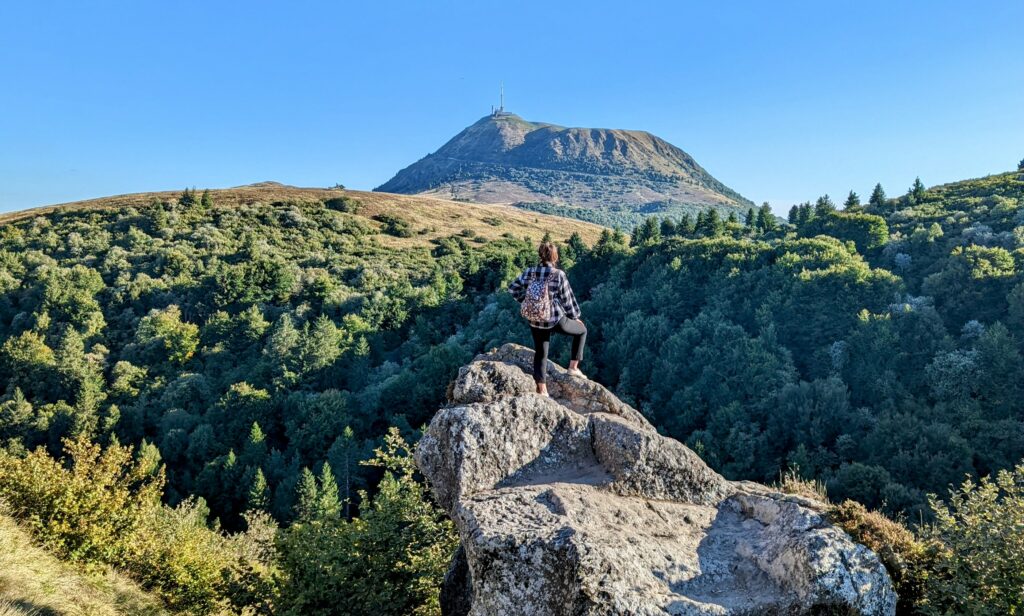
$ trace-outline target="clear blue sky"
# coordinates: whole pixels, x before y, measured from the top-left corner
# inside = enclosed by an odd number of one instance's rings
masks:
[[[891,195],[903,192],[917,174],[929,185],[1011,169],[1024,154],[1024,1],[961,2],[505,2],[139,2],[2,0],[0,16],[0,211],[119,193],[197,187],[225,187],[270,179],[302,186],[344,185],[369,190],[488,112],[503,79],[508,109],[528,119],[568,125],[649,130],[688,151],[717,178],[757,202],[769,200],[778,211],[826,192],[840,200],[851,187],[865,196],[879,180]]]

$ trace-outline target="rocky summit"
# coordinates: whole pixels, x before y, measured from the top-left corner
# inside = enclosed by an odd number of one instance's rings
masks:
[[[686,152],[648,132],[614,129],[570,128],[525,120],[514,114],[501,112],[488,115],[462,131],[439,149],[406,168],[374,190],[407,194],[420,193],[482,203],[508,203],[539,211],[558,214],[606,224],[632,224],[648,215],[677,215],[710,207],[742,214],[753,204],[713,177]]]
[[[558,366],[550,365],[549,398],[536,395],[529,371],[533,351],[516,345],[504,345],[464,366],[450,389],[450,404],[437,413],[417,448],[416,459],[438,502],[448,511],[462,539],[442,589],[442,610],[445,615],[708,615],[837,613],[885,616],[895,614],[896,597],[890,578],[875,554],[826,521],[823,503],[777,492],[760,484],[728,481],[708,467],[693,451],[676,441],[659,435],[643,416],[597,383],[569,375]]]

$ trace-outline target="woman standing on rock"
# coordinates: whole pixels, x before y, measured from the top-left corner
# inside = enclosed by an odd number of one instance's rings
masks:
[[[557,248],[552,242],[541,242],[538,251],[540,262],[537,266],[530,267],[511,283],[509,290],[512,295],[521,305],[521,314],[530,324],[535,350],[533,374],[539,394],[547,396],[546,372],[551,332],[572,336],[572,357],[568,367],[568,374],[586,378],[579,368],[586,340],[587,330],[580,318],[580,309],[565,272],[557,268],[559,257]]]

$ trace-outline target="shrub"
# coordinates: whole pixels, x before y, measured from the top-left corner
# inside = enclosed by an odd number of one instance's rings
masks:
[[[156,591],[173,610],[206,615],[214,610],[218,600],[217,586],[221,579],[221,572],[231,564],[223,545],[225,538],[209,530],[206,525],[207,511],[202,503],[189,499],[176,508],[161,507],[149,509],[144,523],[136,532],[125,560],[126,569],[145,586]]]
[[[324,201],[324,205],[329,209],[345,213],[354,214],[359,213],[363,206],[361,202],[346,196],[342,196],[328,199]]]
[[[351,614],[396,615],[431,615],[439,613],[439,585],[457,544],[452,524],[441,511],[426,500],[426,487],[414,478],[414,465],[410,447],[401,437],[396,428],[391,428],[385,439],[385,446],[375,451],[375,458],[363,464],[384,468],[384,475],[377,494],[371,498],[364,490],[360,492],[361,507],[360,517],[347,521],[336,516],[322,517],[294,525],[282,535],[279,544],[282,570],[285,574],[282,596],[282,614],[323,615],[336,614],[338,605],[345,605]]]
[[[64,447],[69,460],[67,468],[40,448],[20,458],[0,450],[0,497],[9,503],[16,517],[22,520],[41,542],[64,558],[89,564],[119,564],[125,556],[125,538],[135,534],[151,510],[158,506],[164,482],[163,471],[152,475],[145,462],[132,460],[132,448],[113,445],[104,450],[80,436],[77,440],[64,440]]]
[[[208,510],[201,501],[188,500],[173,510],[159,503],[164,480],[163,469],[154,472],[152,460],[142,457],[134,460],[132,449],[115,444],[105,449],[82,438],[65,441],[66,463],[51,458],[41,447],[21,458],[0,450],[0,499],[9,505],[10,512],[24,524],[42,544],[60,556],[99,571],[103,565],[114,565],[159,595],[172,609],[190,614],[221,613],[228,605],[269,606],[273,604],[275,566],[269,554],[275,526],[263,516],[248,516],[249,532],[226,537],[206,525]]]
[[[194,324],[183,321],[180,308],[176,305],[172,305],[163,310],[154,309],[146,316],[141,319],[136,334],[136,341],[144,347],[157,349],[175,364],[184,364],[193,356],[199,345],[199,328]]]
[[[383,224],[382,232],[397,237],[407,238],[412,237],[413,233],[409,222],[403,219],[385,214],[380,214],[374,218]]]
[[[855,242],[858,251],[865,253],[881,247],[888,241],[889,231],[886,221],[880,216],[864,213],[842,212],[831,212],[823,216],[816,217],[805,229],[805,234],[827,234],[842,240],[850,240]]]
[[[969,479],[951,494],[949,506],[932,495],[929,502],[936,515],[936,522],[925,530],[925,536],[938,544],[935,578],[925,589],[922,611],[930,615],[974,614],[978,615],[1020,614],[1024,609],[1024,462],[1011,470],[1004,470],[992,477],[985,477],[976,483]]]
[[[871,511],[855,501],[847,500],[831,509],[828,516],[831,522],[846,532],[856,541],[866,546],[877,554],[889,573],[898,596],[897,612],[901,614],[912,614],[923,596],[933,562],[932,552],[905,527],[878,512]]]
[[[203,501],[189,498],[175,508],[161,507],[152,509],[130,542],[125,567],[130,575],[158,594],[175,611],[191,614],[219,613],[229,604],[236,609],[246,606],[260,609],[260,613],[270,613],[276,591],[272,578],[275,569],[268,545],[272,546],[276,526],[266,514],[247,514],[248,531],[229,536],[211,530],[206,523],[209,511]]]

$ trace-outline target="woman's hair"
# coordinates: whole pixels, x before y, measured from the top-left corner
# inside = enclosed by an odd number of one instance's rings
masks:
[[[559,255],[557,247],[553,242],[541,242],[538,249],[538,254],[541,262],[557,263],[559,259]]]

